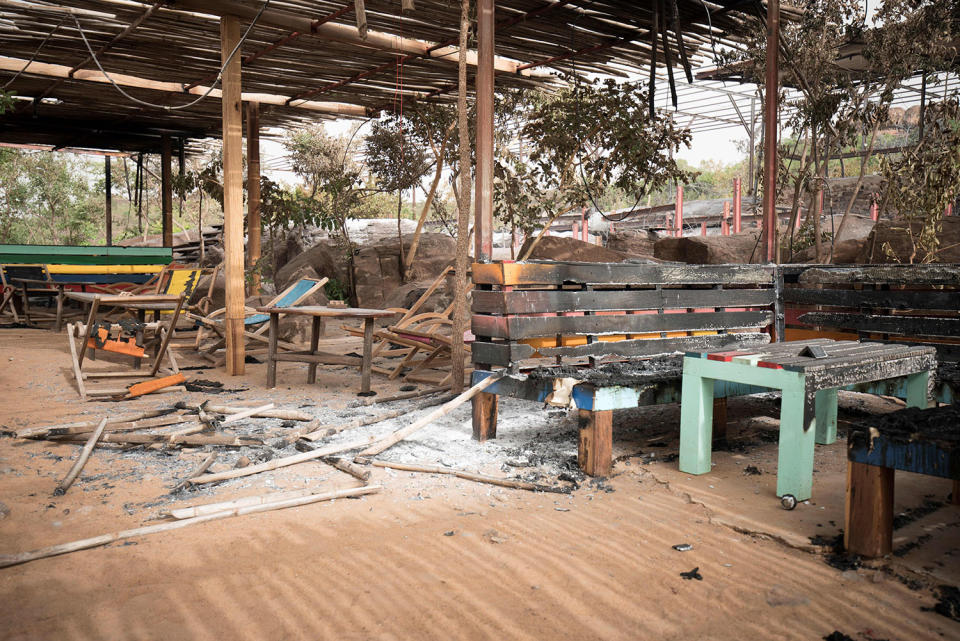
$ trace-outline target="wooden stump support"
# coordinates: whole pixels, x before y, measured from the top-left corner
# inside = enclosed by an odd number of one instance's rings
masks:
[[[893,513],[895,469],[848,461],[844,540],[845,549],[850,553],[870,558],[883,556],[892,552]]]

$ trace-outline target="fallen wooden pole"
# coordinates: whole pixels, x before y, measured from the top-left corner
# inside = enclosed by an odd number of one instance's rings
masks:
[[[102,436],[108,418],[103,418],[82,449],[78,458],[64,479],[60,483],[54,491],[54,496],[61,496],[67,491],[77,477],[89,458],[98,441]]]
[[[249,408],[243,411],[232,414],[225,418],[221,423],[226,424],[238,421],[253,416],[258,413],[274,409],[274,403],[270,403],[263,406],[254,408]]]
[[[247,416],[258,418],[274,418],[286,420],[303,421],[312,421],[315,417],[309,414],[294,410],[251,408],[235,406],[227,406],[207,404],[204,408],[209,412],[229,415],[247,411],[251,409],[257,410],[252,414],[248,414]]]
[[[401,400],[406,400],[430,395],[448,391],[449,387],[435,387],[424,390],[402,393],[393,396],[367,399],[363,401],[363,405],[368,405],[379,404]]]
[[[88,397],[95,397],[96,400],[107,400],[103,397],[113,400],[127,400],[126,395],[129,389],[125,388],[105,388],[103,389],[93,389],[85,391]],[[182,385],[174,385],[176,386],[167,387],[155,390],[148,394],[187,393],[186,387]]]
[[[410,409],[396,410],[377,415],[360,417],[339,424],[324,426],[299,437],[308,441],[316,441],[339,433],[354,428],[370,425],[404,415],[410,413]]]
[[[308,496],[273,502],[230,509],[206,515],[127,530],[47,547],[32,551],[9,555],[0,555],[0,568],[14,566],[32,561],[105,545],[122,540],[181,528],[209,521],[297,506],[323,501],[375,493],[380,490],[380,486],[368,486],[358,488]]]
[[[262,440],[249,437],[241,437],[229,435],[200,435],[172,436],[165,434],[104,434],[100,442],[127,444],[167,443],[180,445],[195,446],[213,445],[222,446],[256,446],[263,445]],[[59,442],[72,442],[76,440],[71,438],[54,438]]]
[[[323,496],[323,500],[330,500],[338,498],[349,498],[379,491],[379,486],[363,486],[364,487],[324,492],[318,487],[291,491],[275,492],[226,501],[168,510],[160,513],[163,516],[167,516],[179,520],[198,517],[234,509],[258,505],[273,504],[303,497]],[[378,488],[372,491],[368,490],[369,487]]]
[[[337,469],[354,477],[363,482],[367,482],[370,478],[372,474],[370,470],[364,470],[344,458],[329,457],[325,457],[321,459],[324,463],[328,464]]]
[[[449,413],[501,378],[499,375],[491,375],[476,384],[439,408],[411,424],[398,430],[364,450],[355,458],[355,462],[362,463],[369,457],[375,456],[428,425],[437,419]]]
[[[298,438],[314,441],[354,428],[370,425],[395,418],[445,402],[454,397],[450,396],[431,400],[413,408],[398,409],[372,416],[359,417],[343,423],[322,427],[309,432]]]
[[[311,451],[276,459],[244,468],[231,470],[214,474],[207,474],[190,480],[190,484],[201,484],[226,480],[256,474],[264,471],[268,471],[310,460],[361,448],[373,442],[373,438],[369,437],[364,439],[341,444],[328,445]]]
[[[178,492],[189,484],[190,479],[201,475],[206,472],[216,459],[218,455],[215,453],[211,453],[193,470],[181,481],[171,489],[171,494]]]
[[[96,421],[82,421],[78,422],[40,426],[19,430],[14,434],[19,438],[31,438],[49,433],[56,430],[63,434],[84,432],[94,430],[100,422]],[[107,426],[119,424],[133,424],[141,420],[167,416],[175,412],[175,409],[161,409],[147,412],[129,417],[120,417],[107,419]]]
[[[415,472],[452,475],[462,479],[516,489],[554,493],[569,493],[570,489],[562,487],[542,485],[530,482],[499,478],[447,467],[388,462],[380,460],[372,460],[371,465],[378,467]]]
[[[123,399],[129,399],[148,394],[160,391],[160,390],[173,387],[185,382],[185,376],[181,373],[177,373],[172,375],[149,380],[133,384],[128,387]]]

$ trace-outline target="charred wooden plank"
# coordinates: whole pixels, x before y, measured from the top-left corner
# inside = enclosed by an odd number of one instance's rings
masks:
[[[766,333],[732,333],[711,335],[668,338],[642,339],[606,342],[597,342],[586,345],[544,348],[535,348],[529,345],[508,342],[500,343],[478,341],[472,344],[473,361],[477,363],[500,366],[506,366],[519,361],[532,358],[537,354],[543,357],[561,356],[566,357],[604,356],[639,357],[647,357],[663,354],[686,352],[701,352],[726,348],[735,349],[767,344],[769,337]]]
[[[850,308],[871,308],[931,310],[960,310],[960,293],[954,291],[934,290],[925,291],[911,290],[892,290],[814,289],[786,289],[783,294],[784,302],[793,304],[834,306]]]
[[[749,311],[745,312],[718,312],[665,314],[526,317],[517,316],[509,317],[475,314],[472,319],[472,330],[475,335],[485,337],[519,339],[558,335],[581,335],[632,334],[683,331],[704,331],[726,329],[763,327],[771,322],[773,315],[771,311]]]
[[[622,290],[553,290],[473,291],[473,313],[498,314],[514,314],[552,312],[634,310],[655,310],[659,308],[754,307],[773,305],[774,301],[774,289],[674,289]]]
[[[928,265],[875,265],[856,267],[813,267],[801,273],[797,281],[804,285],[819,284],[889,284],[912,285],[947,285],[960,286],[960,265],[944,264],[932,264]]]
[[[952,317],[872,315],[868,314],[821,312],[811,312],[798,317],[799,322],[813,325],[856,330],[866,332],[877,332],[913,336],[960,336],[960,318]]]
[[[737,285],[773,285],[773,267],[758,265],[677,265],[617,263],[539,262],[520,262],[516,263],[476,263],[472,266],[474,283],[480,285],[550,285],[557,286],[569,283],[603,285],[675,285],[684,284],[705,285],[714,284]]]

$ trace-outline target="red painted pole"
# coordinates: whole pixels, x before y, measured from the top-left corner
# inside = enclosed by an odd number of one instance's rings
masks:
[[[494,0],[479,0],[476,5],[477,17],[477,65],[475,82],[476,98],[476,147],[475,194],[475,259],[478,263],[491,261],[493,249],[493,209],[494,153],[494,19],[495,5]]]
[[[581,227],[582,241],[589,242],[588,229],[588,221],[586,215],[587,208],[583,206],[581,214]]]
[[[870,212],[871,220],[875,222],[878,221],[879,211],[879,206],[875,199],[877,194],[874,194],[874,198],[871,203]]]
[[[945,215],[946,216],[952,216],[953,208],[953,207],[952,203],[948,203],[946,208]]]
[[[683,237],[683,185],[679,183],[677,184],[675,213],[675,219],[676,237]]]
[[[763,219],[762,232],[765,261],[770,262],[777,262],[777,219],[776,202],[777,140],[779,81],[778,69],[780,0],[767,0],[766,46],[764,100],[764,156],[763,205],[762,209]]]
[[[571,238],[574,239],[578,239],[579,235],[579,223],[577,222],[573,222],[571,228]]]
[[[730,233],[730,228],[728,219],[730,214],[730,201],[724,201],[723,206],[723,213],[721,223],[721,234],[724,236],[728,236]]]
[[[701,236],[706,236],[707,234],[706,222],[702,222],[701,225]]]
[[[737,234],[741,232],[741,179],[738,177],[734,179],[733,225],[733,233]]]

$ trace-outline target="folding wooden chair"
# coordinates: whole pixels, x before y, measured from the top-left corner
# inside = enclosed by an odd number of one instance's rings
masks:
[[[219,364],[223,359],[214,357],[215,352],[226,346],[222,316],[227,312],[225,307],[206,315],[187,312],[186,317],[199,323],[198,331],[194,347],[205,358]],[[325,277],[319,280],[307,278],[303,278],[288,287],[265,305],[273,307],[294,307],[324,286],[330,280]],[[268,343],[269,315],[260,313],[249,307],[244,307],[244,336],[248,343],[253,341],[264,345]],[[210,330],[217,335],[217,339],[206,345],[202,345],[205,330]],[[297,349],[297,346],[281,340],[278,345],[288,350]],[[254,330],[247,330],[257,325],[261,326]]]
[[[29,302],[30,297],[38,297],[57,298],[59,303],[59,289],[53,286],[47,287],[38,282],[22,283],[16,279],[26,279],[32,281],[52,281],[46,266],[41,264],[29,265],[17,265],[7,264],[0,266],[0,284],[3,290],[3,296],[0,302],[0,311],[8,307],[12,314],[15,322],[20,322],[20,315],[16,310],[14,298],[18,292],[21,296],[23,321],[27,323],[31,322],[31,312]],[[56,320],[57,313],[33,311],[34,317],[46,320]]]

